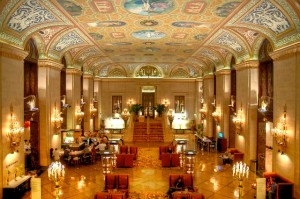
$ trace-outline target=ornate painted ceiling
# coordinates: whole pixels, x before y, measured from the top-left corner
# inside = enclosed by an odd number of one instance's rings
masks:
[[[266,38],[274,50],[300,41],[299,1],[295,0],[13,0],[0,1],[1,16],[0,21],[0,41],[14,45],[24,49],[29,39],[33,39],[38,49],[40,59],[52,59],[61,63],[62,57],[66,59],[67,67],[82,69],[87,73],[102,77],[139,77],[194,78],[212,72],[214,68],[217,70],[229,68],[233,57],[237,63],[247,60],[257,60],[260,47]]]

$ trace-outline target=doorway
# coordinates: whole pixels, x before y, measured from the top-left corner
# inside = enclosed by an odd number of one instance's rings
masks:
[[[153,86],[143,86],[142,89],[142,105],[144,109],[142,114],[146,117],[153,118],[155,117],[155,113],[153,108],[155,103],[155,87]]]

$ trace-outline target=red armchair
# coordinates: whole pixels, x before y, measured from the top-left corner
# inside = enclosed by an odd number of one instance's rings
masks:
[[[120,153],[122,154],[123,153],[127,154],[128,152],[128,146],[126,145],[121,145],[120,148]]]
[[[275,179],[275,181],[277,184],[276,195],[276,199],[292,199],[293,197],[294,187],[294,183],[291,181],[281,176],[274,172],[264,172],[263,175],[263,177],[268,179],[269,178],[271,177]]]
[[[133,167],[133,163],[134,155],[132,154],[117,154],[116,157],[117,157],[116,164],[117,167]]]
[[[159,146],[159,158],[161,161],[161,154],[166,153],[168,153],[168,150],[169,146]],[[173,154],[174,153],[176,152],[176,147],[175,146],[171,146]]]
[[[126,198],[125,193],[119,192],[109,192],[111,193],[105,192],[97,192],[94,197],[94,199],[124,199]]]
[[[243,161],[244,157],[244,153],[240,152],[238,149],[234,148],[228,148],[227,151],[229,153],[232,155],[232,162],[234,163],[238,162]]]
[[[138,148],[135,146],[130,146],[130,151],[129,149],[130,152],[129,153],[134,155],[133,158],[135,161],[137,158]]]
[[[195,192],[193,191],[197,191],[195,187],[194,188],[193,179],[193,175],[191,174],[170,174],[169,177],[169,187],[175,187],[175,184],[178,178],[181,177],[185,188],[188,188],[188,191]]]
[[[180,154],[178,154],[172,153],[174,154],[166,153],[162,153],[161,156],[161,161],[162,167],[176,167],[180,166]]]
[[[129,189],[129,175],[127,174],[119,174],[118,177],[118,191],[120,191],[124,193],[125,193],[126,197],[128,197]]]
[[[94,199],[109,199],[110,198],[110,194],[107,192],[97,192],[94,197]]]

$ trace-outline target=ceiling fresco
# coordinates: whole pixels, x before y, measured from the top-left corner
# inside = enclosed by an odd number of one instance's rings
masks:
[[[61,63],[61,58],[66,57],[67,67],[77,68],[101,77],[131,77],[144,78],[141,71],[145,66],[153,68],[153,77],[160,78],[196,78],[211,72],[216,68],[218,70],[229,67],[232,59],[237,63],[247,60],[257,59],[260,47],[265,39],[269,40],[274,50],[300,41],[299,2],[294,0],[9,0],[0,2],[1,15],[0,20],[0,42],[8,43],[23,48],[30,38],[34,39],[41,58],[49,58]]]

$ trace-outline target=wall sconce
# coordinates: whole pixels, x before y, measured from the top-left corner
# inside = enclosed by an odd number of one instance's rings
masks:
[[[85,102],[84,101],[83,96],[82,94],[80,101],[80,107],[82,107],[87,103]]]
[[[91,103],[90,106],[90,112],[92,117],[95,117],[97,113],[97,108],[95,108],[93,103]]]
[[[242,129],[243,117],[241,116],[243,116],[242,112],[243,114],[242,109],[242,105],[241,107],[236,114],[235,112],[234,115],[232,119],[233,122],[237,131],[237,134],[240,134]]]
[[[218,107],[217,106],[215,110],[212,114],[212,118],[213,117],[217,124],[218,125],[219,125],[221,117],[221,113]]]
[[[267,119],[268,115],[272,114],[272,110],[268,110],[270,109],[270,105],[269,107],[270,103],[272,107],[272,105],[271,98],[267,96],[262,96],[260,100],[260,108],[258,108],[259,113],[261,113],[263,117],[263,121],[267,121]]]
[[[207,111],[207,107],[206,104],[203,104],[201,109],[199,111],[201,115],[201,118],[204,119],[206,118]]]
[[[280,121],[278,122],[276,127],[271,130],[272,135],[275,139],[277,145],[281,147],[281,152],[283,155],[287,145],[287,131],[286,114],[286,104],[284,107],[284,111],[283,115],[280,119]],[[280,149],[277,151],[280,152]]]
[[[61,108],[63,112],[66,108],[72,107],[70,105],[66,103],[66,95],[62,95],[61,98]]]
[[[233,95],[231,95],[230,100],[230,105],[228,105],[233,112],[235,111],[235,96]]]
[[[126,128],[128,119],[129,119],[130,114],[129,113],[127,108],[125,108],[122,113],[121,116],[124,121],[125,125],[125,129]]]
[[[75,115],[77,119],[77,124],[80,125],[84,116],[84,112],[81,110],[81,106],[76,106],[75,113]]]
[[[7,134],[6,134],[9,140],[9,146],[11,153],[14,153],[16,150],[18,153],[18,148],[20,145],[22,136],[24,132],[24,128],[19,126],[21,125],[19,123],[16,119],[16,117],[17,116],[13,115],[13,109],[11,106],[11,114],[9,126],[9,130],[8,130]]]
[[[163,103],[165,106],[166,107],[170,106],[169,105],[169,101],[166,99],[164,99]]]
[[[128,105],[130,108],[133,103],[133,99],[129,99],[127,105],[128,103]]]
[[[55,129],[55,133],[58,134],[61,128],[61,125],[63,121],[63,118],[61,116],[61,112],[57,109],[56,104],[55,102],[55,106],[53,116],[52,121],[54,124]]]

